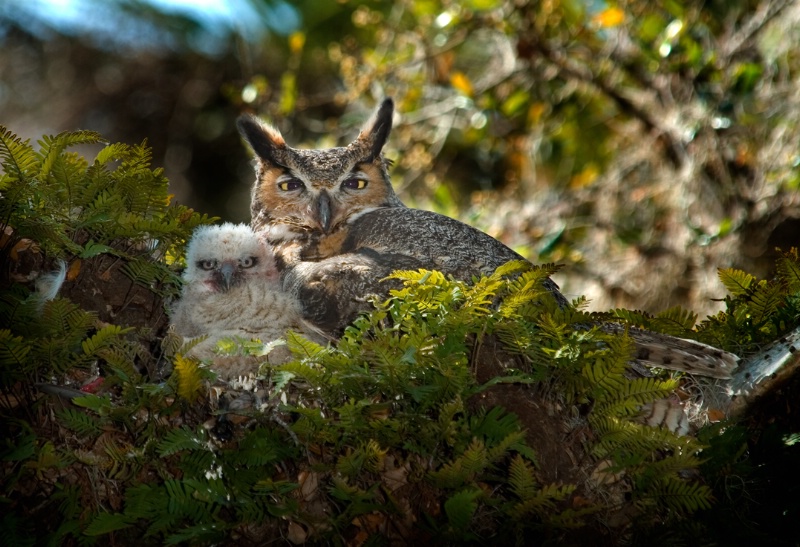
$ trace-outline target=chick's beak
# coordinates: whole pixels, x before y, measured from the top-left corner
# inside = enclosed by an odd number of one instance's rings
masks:
[[[231,261],[223,261],[220,267],[221,281],[221,286],[223,291],[227,291],[236,284],[236,277],[237,265]]]

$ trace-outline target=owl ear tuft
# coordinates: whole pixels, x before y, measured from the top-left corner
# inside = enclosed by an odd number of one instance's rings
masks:
[[[387,140],[392,127],[392,119],[394,108],[394,104],[392,98],[385,98],[367,122],[362,128],[356,140],[353,144],[361,145],[367,149],[368,155],[365,161],[370,162],[380,155],[381,151]]]
[[[280,132],[275,128],[271,126],[252,115],[245,114],[238,118],[236,124],[239,131],[242,136],[248,143],[258,157],[262,160],[272,164],[284,165],[280,158],[284,155],[279,152],[286,149],[286,144]]]

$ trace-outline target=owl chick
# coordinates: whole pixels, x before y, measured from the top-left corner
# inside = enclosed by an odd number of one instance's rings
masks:
[[[254,372],[255,360],[241,357],[220,358],[213,352],[219,339],[236,336],[248,340],[256,338],[265,343],[281,338],[290,329],[313,338],[317,341],[323,341],[319,332],[302,318],[298,301],[291,295],[282,290],[274,257],[268,245],[257,236],[249,226],[226,223],[218,226],[202,226],[196,229],[187,247],[186,257],[187,267],[183,274],[184,285],[180,299],[171,310],[171,320],[177,333],[185,338],[209,335],[206,339],[192,348],[189,355],[202,359],[211,359],[215,370],[224,378],[232,378]],[[289,355],[276,349],[268,355],[270,362],[280,361]]]
[[[380,208],[404,206],[393,190],[388,172],[388,163],[380,153],[392,127],[393,101],[386,98],[363,127],[355,140],[345,147],[314,150],[295,149],[288,146],[278,130],[253,116],[244,115],[237,122],[238,128],[255,153],[257,159],[256,178],[251,201],[252,226],[256,232],[264,234],[280,259],[286,262],[294,262],[301,258],[312,259],[338,254],[339,241],[346,235],[343,228],[364,213]]]

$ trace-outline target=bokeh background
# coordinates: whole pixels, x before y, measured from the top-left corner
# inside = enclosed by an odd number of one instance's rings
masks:
[[[99,131],[109,140],[136,143],[146,140],[153,147],[153,163],[164,168],[177,201],[229,221],[248,221],[252,169],[248,153],[235,131],[234,120],[242,111],[255,112],[274,123],[296,147],[333,146],[349,142],[381,97],[394,96],[398,112],[386,155],[394,161],[394,184],[405,203],[455,216],[492,234],[534,261],[565,264],[557,280],[569,297],[588,296],[592,310],[625,307],[657,312],[679,304],[708,315],[721,308],[717,268],[738,267],[762,277],[770,276],[776,247],[800,246],[800,4],[795,1],[672,1],[374,0],[1,0],[0,5],[0,124],[26,139],[78,128]]]

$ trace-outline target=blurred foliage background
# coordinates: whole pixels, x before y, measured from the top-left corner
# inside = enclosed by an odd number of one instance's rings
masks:
[[[725,293],[715,274],[718,268],[737,267],[767,278],[776,247],[800,246],[800,30],[799,2],[775,0],[646,1],[400,0],[241,0],[192,2],[178,0],[6,0],[0,6],[0,121],[23,138],[81,128],[98,131],[110,140],[153,145],[156,165],[163,165],[177,201],[226,220],[248,221],[252,172],[249,155],[235,131],[234,120],[243,111],[256,112],[275,124],[295,147],[332,146],[348,142],[382,96],[395,97],[398,113],[386,155],[395,162],[394,183],[405,203],[455,216],[492,234],[536,262],[555,262],[567,265],[556,278],[568,296],[588,295],[594,309],[639,308],[654,312],[679,304],[707,314],[722,308],[714,299]]]

